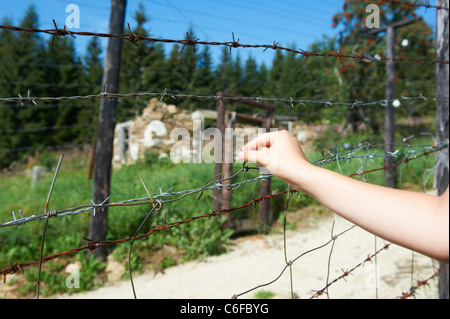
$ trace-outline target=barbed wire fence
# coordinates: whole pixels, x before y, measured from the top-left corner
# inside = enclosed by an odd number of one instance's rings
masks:
[[[23,273],[25,268],[34,265],[39,265],[40,270],[42,264],[63,256],[75,254],[86,250],[93,251],[99,247],[130,242],[129,259],[131,261],[132,243],[136,240],[144,239],[153,234],[160,233],[193,221],[232,213],[265,200],[298,192],[291,189],[256,198],[244,204],[228,209],[222,209],[209,213],[188,218],[184,220],[152,226],[145,234],[139,234],[140,229],[150,215],[156,210],[162,209],[164,205],[181,200],[195,194],[200,194],[199,198],[206,191],[218,188],[226,188],[233,191],[248,183],[258,182],[271,177],[270,175],[261,175],[255,178],[245,179],[246,172],[259,169],[255,167],[249,167],[244,162],[242,168],[230,177],[216,181],[207,181],[203,187],[195,189],[176,191],[169,190],[153,196],[130,199],[115,203],[106,203],[107,199],[102,203],[95,203],[57,210],[48,210],[51,195],[62,159],[62,155],[51,184],[49,194],[45,203],[45,213],[26,217],[21,214],[18,219],[13,211],[13,221],[2,223],[0,227],[20,226],[33,221],[45,220],[42,236],[42,241],[39,260],[9,265],[0,270],[0,274],[6,275],[18,272]],[[93,241],[87,238],[81,238],[87,244],[81,247],[70,249],[63,252],[44,257],[43,255],[46,229],[50,219],[89,212],[94,213],[104,207],[123,207],[136,205],[151,205],[152,207],[133,237],[102,241]],[[322,166],[334,162],[343,163],[353,160],[366,159],[370,161],[377,157],[393,156],[393,154],[357,154],[358,151],[370,149],[371,144],[364,144],[348,152],[337,154],[327,153],[323,159],[315,161],[313,165]],[[238,294],[233,295],[234,299],[245,295],[254,290],[270,285],[279,279],[283,273],[302,257],[317,250],[334,243],[338,238],[357,226],[352,226],[338,234],[334,234],[322,245],[310,249],[291,260],[287,260],[286,249],[286,240],[284,236],[284,246],[286,265],[275,279],[267,283],[261,284]],[[405,156],[393,165],[399,166],[448,148],[448,143],[444,143],[436,146],[417,145],[415,150],[409,150],[404,153],[397,152],[395,156]],[[339,277],[326,283],[324,288],[316,291],[312,298],[318,298],[334,283],[346,277],[366,262],[370,261],[380,253],[388,248],[391,244],[386,244],[383,248],[368,256],[364,261],[346,271]],[[433,278],[439,275],[439,268],[432,276],[416,284],[406,293],[398,294],[403,298],[413,296],[415,291]],[[386,169],[386,167],[371,169],[366,169],[367,161],[361,161],[361,167],[357,172],[348,176],[363,176],[367,174]],[[225,184],[224,182],[241,175],[241,182],[232,184]],[[131,262],[129,262],[129,271],[133,294],[136,297],[131,271]],[[289,203],[289,195],[285,212],[286,217]],[[145,192],[149,192],[144,184]],[[39,288],[36,296],[39,297]],[[38,278],[38,288],[40,282]],[[291,290],[293,284],[291,280]]]
[[[245,179],[246,173],[250,170],[259,170],[244,163],[242,168],[230,177],[212,181],[208,180],[203,186],[196,189],[177,191],[168,190],[152,197],[143,182],[142,183],[148,197],[129,199],[115,203],[106,203],[109,198],[101,203],[95,203],[57,210],[50,210],[49,205],[55,183],[62,160],[61,156],[51,184],[43,213],[26,217],[19,211],[20,219],[12,212],[13,220],[0,225],[0,228],[23,225],[34,221],[45,220],[42,236],[39,260],[5,266],[0,272],[4,276],[18,272],[23,273],[25,268],[34,265],[39,265],[36,297],[39,298],[40,277],[42,264],[63,256],[77,253],[88,250],[93,251],[99,247],[121,243],[130,243],[128,266],[133,295],[136,299],[136,293],[132,278],[131,259],[132,249],[134,241],[146,238],[153,234],[168,231],[175,227],[201,219],[210,218],[234,212],[244,208],[278,196],[287,196],[284,218],[283,245],[285,265],[280,274],[272,281],[258,285],[243,292],[235,294],[233,298],[241,297],[256,289],[270,285],[279,279],[288,268],[290,272],[290,291],[293,298],[292,265],[302,257],[330,245],[333,247],[336,240],[357,226],[353,226],[335,235],[332,230],[330,238],[321,245],[312,248],[290,260],[287,255],[286,238],[286,218],[291,194],[297,192],[293,189],[255,198],[247,203],[228,209],[223,209],[179,221],[152,226],[148,232],[139,235],[141,228],[152,213],[163,208],[167,204],[187,198],[195,194],[201,195],[206,191],[219,188],[235,191],[247,183],[259,182],[271,177],[271,175],[261,175],[255,178]],[[133,237],[101,241],[93,241],[87,238],[82,239],[87,245],[44,257],[44,248],[47,226],[50,219],[89,212],[94,214],[104,207],[121,207],[150,204],[150,210]],[[70,31],[65,28],[58,28],[54,20],[54,29],[25,28],[0,25],[0,29],[22,32],[44,33],[52,36],[52,44],[55,38],[68,35],[74,38],[78,36],[88,36],[108,38],[117,38],[139,45],[140,41],[164,43],[174,43],[182,45],[181,53],[187,45],[195,49],[197,45],[221,46],[228,47],[231,53],[234,48],[248,48],[290,52],[306,57],[333,57],[339,59],[354,59],[365,63],[384,62],[391,60],[421,63],[431,63],[448,64],[450,61],[424,58],[399,57],[392,59],[364,54],[345,54],[341,52],[312,52],[301,49],[296,50],[280,46],[275,42],[271,44],[241,44],[232,33],[233,40],[229,42],[213,42],[191,39],[189,35],[183,40],[149,38],[133,33],[128,23],[129,34],[115,34]],[[144,97],[171,98],[189,98],[213,100],[252,100],[258,102],[282,102],[294,107],[298,104],[304,104],[332,106],[344,106],[352,108],[373,105],[385,106],[392,101],[384,100],[372,101],[334,102],[323,100],[295,99],[291,97],[285,98],[241,97],[223,97],[219,95],[203,95],[163,92],[139,92],[123,94],[109,93],[106,88],[102,93],[82,96],[33,97],[29,91],[23,96],[19,92],[17,97],[0,97],[0,102],[20,104],[21,107],[30,106],[38,107],[40,102],[47,102]],[[338,165],[356,159],[361,160],[361,168],[349,177],[364,176],[370,173],[391,168],[386,166],[368,169],[366,164],[376,158],[403,156],[401,160],[392,165],[401,166],[419,158],[448,149],[448,142],[437,145],[409,145],[405,139],[408,150],[382,154],[369,154],[368,150],[374,146],[367,143],[362,144],[349,152],[338,154],[326,151],[322,159],[315,162],[315,165],[322,166],[335,161]],[[387,250],[391,244],[387,243],[381,248],[370,254],[360,263],[344,271],[342,275],[332,280],[329,279],[329,273],[324,287],[316,291],[310,298],[317,298],[328,292],[328,288],[336,282],[346,278],[360,267],[376,258],[379,254]],[[400,298],[413,297],[417,290],[439,275],[442,269],[438,269],[428,277],[411,285],[409,289],[399,293]],[[407,5],[416,8],[420,6],[442,10],[448,10],[448,8],[426,4],[407,3],[391,0],[378,2]],[[412,97],[398,97],[399,101],[412,101],[422,99],[437,101],[449,97],[426,97],[420,95]],[[241,175],[240,183],[230,184],[225,182]],[[34,130],[64,129],[69,127],[42,127]],[[366,151],[361,155],[356,154],[360,151]],[[333,248],[330,253],[330,261]]]

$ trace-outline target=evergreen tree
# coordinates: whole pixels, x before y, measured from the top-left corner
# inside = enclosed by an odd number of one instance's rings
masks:
[[[239,94],[240,84],[240,76],[241,72],[240,59],[238,56],[234,62],[233,57],[230,53],[228,48],[224,47],[222,51],[220,62],[215,71],[215,86],[217,87],[217,91],[222,91],[235,94]]]
[[[269,81],[270,85],[268,90],[268,94],[272,96],[281,96],[280,94],[282,91],[282,87],[281,89],[282,84],[281,80],[284,61],[284,56],[282,53],[278,53],[274,58],[269,74]]]
[[[41,60],[43,47],[41,38],[38,34],[25,32],[17,33],[2,30],[0,37],[0,52],[0,68],[3,71],[1,80],[3,88],[0,91],[3,96],[17,96],[18,93],[25,97],[31,88],[31,95],[38,95],[46,92],[44,88],[38,84],[43,82],[43,73],[41,69]],[[39,126],[39,116],[36,116],[36,111],[32,108],[27,106],[19,109],[10,104],[0,111],[3,124],[0,125],[0,130],[6,130],[9,132],[7,138],[2,138],[0,145],[1,148],[6,147],[12,149],[16,149],[20,147],[31,147],[36,144],[38,134],[27,132],[26,129]],[[38,28],[38,16],[32,3],[28,8],[19,25],[20,27],[33,28]],[[12,152],[2,152],[0,155],[0,164],[7,165],[14,160],[23,158],[26,153]],[[7,24],[12,24],[11,21],[6,21]],[[10,131],[15,129],[15,133]]]
[[[72,37],[63,37],[55,39],[51,45],[51,39],[48,40],[44,68],[44,80],[46,88],[46,94],[49,96],[73,96],[83,94],[88,87],[88,83],[82,83],[83,75],[82,64],[77,56]],[[72,106],[74,101],[63,101],[65,102],[46,103],[50,108],[44,112],[39,112],[42,116],[40,125],[45,126],[53,126],[76,125],[80,108]],[[64,145],[74,140],[77,136],[77,131],[72,129],[56,130],[53,134],[42,134],[38,136],[39,140],[47,145]],[[53,105],[58,105],[58,107],[50,107]]]
[[[18,93],[15,92],[18,70],[18,64],[12,63],[15,59],[14,44],[16,40],[13,32],[2,29],[0,32],[0,96],[5,97],[14,96]],[[5,167],[14,160],[16,154],[11,152],[7,152],[6,149],[11,149],[18,146],[20,142],[17,138],[18,136],[10,131],[16,129],[17,122],[16,115],[17,109],[10,103],[0,103],[0,167]],[[5,18],[1,23],[5,25],[12,25],[11,20]]]
[[[180,52],[178,64],[178,69],[180,78],[178,80],[180,84],[180,91],[184,92],[195,93],[196,89],[199,84],[199,79],[197,75],[197,71],[200,59],[200,58],[197,52],[198,48],[190,45],[187,45],[182,48],[182,53]],[[180,101],[178,105],[183,108],[191,109],[192,105],[192,101],[189,99],[183,99],[183,101]],[[191,27],[186,35],[185,40],[192,39],[196,39],[195,33]]]
[[[261,96],[263,92],[264,87],[260,83],[259,73],[257,64],[254,58],[250,54],[245,63],[245,67],[243,73],[242,84],[243,82],[242,89],[242,93],[244,96],[248,96],[252,97],[257,96]]]
[[[346,54],[356,54],[365,53],[373,56],[377,54],[385,57],[386,40],[383,36],[371,35],[368,31],[365,21],[367,14],[365,10],[368,2],[346,0],[343,7],[343,11],[336,14],[333,19],[334,26],[340,28],[339,37],[340,51]],[[343,80],[343,90],[341,90],[341,99],[348,101],[363,100],[382,100],[385,95],[385,63],[367,63],[349,59],[340,60],[339,73]],[[396,30],[396,47],[398,56],[419,57],[433,57],[431,36],[432,32],[425,22],[421,21]],[[433,87],[435,68],[424,67],[412,62],[397,63],[397,95],[404,93],[417,95],[421,92],[428,91]],[[381,26],[385,26],[397,21],[416,18],[417,15],[412,7],[390,3],[388,4],[379,4]],[[361,118],[357,116],[361,114],[358,109],[349,112],[348,122],[354,126],[355,120],[367,118],[374,119],[376,114],[364,114],[364,110]],[[400,44],[405,39],[409,39],[413,45],[404,47]],[[412,78],[424,79],[421,84],[411,81]],[[375,129],[379,125],[372,125]]]
[[[208,46],[204,46],[201,53],[199,55],[199,60],[194,75],[194,79],[196,86],[194,93],[200,95],[208,95],[215,94],[217,91],[214,86],[213,79],[214,74],[210,50]],[[195,103],[196,108],[207,109],[212,109],[216,106],[213,101],[203,100],[196,100]]]
[[[164,77],[162,80],[163,87],[170,92],[181,92],[182,89],[181,70],[179,61],[180,57],[180,48],[176,43],[172,48],[164,66],[164,72],[163,70]]]
[[[328,57],[318,58],[311,57],[305,61],[305,72],[302,84],[304,87],[304,96],[307,99],[316,100],[339,101],[342,95],[340,90],[344,90],[344,83],[338,69],[340,62]],[[342,112],[337,106],[329,107],[324,104],[309,104],[307,105],[296,105],[295,108],[301,114],[301,118],[310,122],[320,122],[324,119],[332,120],[334,124],[342,121]],[[335,39],[324,35],[322,38],[312,44],[308,49],[313,52],[334,52],[337,48],[337,44]]]
[[[87,48],[86,53],[82,60],[82,70],[83,72],[81,76],[82,81],[86,86],[81,87],[83,95],[95,94],[97,92],[101,92],[104,88],[101,87],[102,83],[103,69],[103,62],[101,58],[102,51],[99,39],[97,37],[93,37],[89,42]],[[79,101],[79,105],[86,105],[79,110],[77,123],[80,123],[80,132],[78,138],[79,142],[86,141],[92,143],[94,142],[95,134],[93,134],[94,128],[96,125],[98,118],[98,112],[100,103],[100,99],[93,101]]]
[[[145,41],[141,41],[135,44],[131,42],[125,41],[122,48],[119,91],[124,93],[139,92],[146,90],[143,79],[146,66],[150,65],[150,48],[149,43]],[[139,97],[120,100],[117,110],[117,121],[119,122],[127,120],[138,115],[142,109],[146,106],[146,100]],[[145,9],[142,2],[134,16],[136,27],[132,28],[132,32],[143,36],[148,37],[148,33],[144,26],[148,19],[145,14]],[[128,28],[125,29],[124,34],[129,32]]]

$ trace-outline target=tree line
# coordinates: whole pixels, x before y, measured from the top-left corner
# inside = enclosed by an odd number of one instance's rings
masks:
[[[197,47],[187,46],[182,51],[180,45],[174,45],[167,55],[161,43],[139,42],[138,46],[126,40],[123,46],[119,89],[121,93],[161,91],[179,92],[198,95],[214,95],[220,90],[243,96],[258,96],[345,102],[382,100],[384,96],[385,80],[385,63],[367,63],[351,59],[328,57],[304,57],[295,53],[278,52],[270,65],[258,64],[252,56],[242,59],[238,49],[231,51],[224,46],[218,63],[212,63],[211,51],[208,46]],[[51,46],[51,37],[29,32],[14,32],[2,29],[0,33],[0,97],[24,96],[30,88],[32,96],[64,96],[96,94],[102,91],[103,54],[99,39],[92,36],[83,55],[77,54],[72,37],[56,37]],[[38,107],[15,105],[8,103],[0,103],[0,167],[7,167],[14,161],[19,161],[43,146],[62,145],[93,142],[99,102],[86,100],[49,103],[40,103]],[[358,54],[363,53],[385,55],[385,42],[383,36],[369,36],[364,23],[365,5],[360,1],[346,0],[341,11],[334,16],[332,22],[339,32],[338,38],[324,35],[307,49],[316,52],[342,52],[346,54]],[[361,122],[374,133],[380,133],[384,109],[380,105],[364,108],[348,108],[330,107],[327,103],[310,105],[300,104],[293,107],[286,103],[280,103],[276,114],[295,116],[307,122],[323,122],[342,123],[354,129]],[[435,65],[431,63],[398,62],[396,75],[398,96],[435,96]],[[435,58],[433,31],[422,21],[397,31],[398,56]],[[117,113],[117,121],[122,122],[136,117],[148,103],[147,98],[120,98]],[[417,17],[415,11],[409,7],[392,5],[380,5],[382,25],[399,19]],[[151,30],[145,27],[149,18],[145,13],[145,8],[141,5],[133,17],[134,33],[151,37]],[[172,103],[184,109],[212,109],[216,107],[214,101],[179,99]],[[434,105],[426,101],[419,101],[397,112],[406,115],[421,114],[434,111]],[[32,4],[20,22],[19,27],[39,28],[39,18],[35,8]],[[233,106],[236,111],[253,114],[256,110],[238,104]],[[2,25],[15,25],[9,18],[3,18]],[[188,30],[189,38],[195,38],[195,29]],[[401,45],[408,38],[408,45]]]

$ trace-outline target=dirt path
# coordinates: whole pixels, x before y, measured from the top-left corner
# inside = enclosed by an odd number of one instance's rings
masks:
[[[146,273],[140,276],[133,275],[137,298],[188,299],[204,298],[211,299],[226,299],[273,280],[280,274],[285,265],[283,247],[283,234],[276,235],[247,237],[233,241],[228,253],[219,256],[209,257],[203,260],[185,263],[166,269],[165,274]],[[377,257],[378,290],[375,286],[375,261],[368,262],[345,278],[334,283],[329,289],[329,298],[377,298],[396,298],[411,288],[411,268],[412,252],[392,244],[387,250],[381,252]],[[331,258],[329,281],[333,280],[363,261],[375,251],[375,237],[359,228],[355,228],[336,239]],[[296,296],[300,298],[309,298],[318,290],[324,288],[327,276],[327,266],[331,244],[299,258],[292,266],[293,288]],[[287,247],[288,261],[293,259],[304,252],[324,244],[330,239],[332,218],[326,218],[317,222],[314,227],[287,232]],[[128,299],[133,297],[130,281],[119,281],[114,283],[110,283],[101,288],[85,293],[62,296],[59,298],[83,298]],[[247,293],[239,298],[255,298],[255,293],[263,291],[274,293],[274,298],[290,298],[290,273],[288,268],[277,281],[270,285]],[[414,254],[414,266],[413,283],[433,275],[432,260],[419,254]],[[416,298],[437,298],[437,282],[435,278],[430,284],[419,289]],[[335,235],[352,225],[339,217],[335,227]],[[380,239],[376,239],[377,249],[383,248],[385,242]]]

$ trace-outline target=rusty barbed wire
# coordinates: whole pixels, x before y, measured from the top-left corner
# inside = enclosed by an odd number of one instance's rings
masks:
[[[391,243],[387,243],[389,244],[386,244],[380,249],[371,255],[369,255],[366,259],[349,270],[343,270],[343,271],[342,275],[341,275],[332,281],[328,283],[325,287],[320,290],[315,291],[315,294],[311,297],[309,298],[312,299],[317,298],[324,294],[328,288],[330,286],[336,282],[347,277],[348,276],[354,271],[365,264],[365,263],[370,261],[375,257],[382,251],[386,250],[390,247]]]
[[[188,33],[186,39],[180,40],[173,39],[153,38],[137,34],[132,32],[129,23],[127,23],[129,33],[123,34],[116,34],[76,31],[71,31],[67,30],[65,25],[62,29],[57,27],[55,20],[53,19],[54,29],[47,29],[29,28],[13,26],[0,25],[0,29],[2,29],[19,32],[44,33],[52,36],[51,45],[53,44],[55,37],[68,35],[74,38],[77,36],[84,36],[108,38],[117,38],[128,41],[138,46],[141,41],[156,43],[177,44],[182,45],[182,52],[186,46],[191,46],[195,51],[196,45],[213,46],[221,46],[228,47],[231,54],[231,49],[236,48],[242,48],[263,49],[264,52],[270,49],[277,52],[284,51],[301,55],[306,59],[310,57],[333,57],[341,60],[346,58],[356,60],[367,63],[378,62],[384,62],[392,60],[397,61],[407,61],[419,63],[424,62],[448,64],[448,60],[441,61],[437,59],[404,57],[389,58],[384,56],[378,56],[367,54],[363,52],[359,54],[347,54],[337,51],[323,53],[290,48],[281,46],[275,41],[271,44],[243,44],[235,40],[234,33],[232,33],[233,40],[228,42],[199,41],[201,39],[191,39]]]
[[[389,4],[407,6],[416,9],[423,7],[424,8],[429,9],[431,8],[439,10],[449,10],[449,8],[443,6],[433,5],[432,5],[428,3],[419,3],[407,2],[399,0],[363,0],[367,3],[380,5],[383,4]]]
[[[397,297],[397,299],[407,299],[416,295],[417,290],[424,286],[428,285],[428,282],[436,277],[439,277],[444,270],[449,265],[445,265],[447,266],[440,267],[437,271],[427,278],[423,280],[419,281],[417,281],[417,284],[410,287],[410,288],[407,292],[403,292],[401,296]]]

